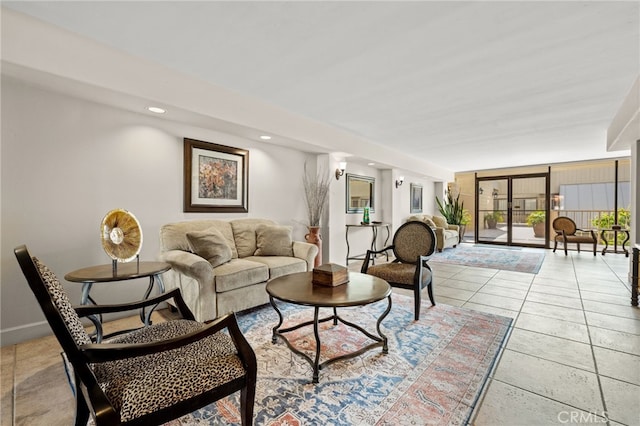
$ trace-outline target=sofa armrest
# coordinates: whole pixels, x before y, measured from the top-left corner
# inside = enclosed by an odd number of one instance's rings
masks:
[[[437,228],[431,228],[433,229],[436,236],[437,241],[440,242],[445,240],[444,233],[444,228],[440,227],[435,227]]]
[[[294,257],[302,259],[307,262],[307,271],[313,270],[314,266],[314,261],[316,256],[318,252],[318,247],[314,244],[298,241],[293,241],[293,253]]]
[[[447,229],[452,230],[453,230],[459,233],[460,228],[459,225],[455,225],[449,224],[448,225]]]
[[[210,263],[205,259],[193,253],[181,250],[171,250],[160,253],[159,260],[168,263],[175,271],[197,280],[200,285],[213,282],[214,274],[214,269]]]

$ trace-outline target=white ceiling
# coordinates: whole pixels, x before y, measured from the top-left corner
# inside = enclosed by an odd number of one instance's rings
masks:
[[[148,59],[197,78],[349,132],[374,144],[384,145],[451,170],[459,171],[629,155],[627,151],[606,153],[606,130],[640,72],[640,2],[392,2],[140,2],[2,2],[3,6],[26,13],[128,53]]]

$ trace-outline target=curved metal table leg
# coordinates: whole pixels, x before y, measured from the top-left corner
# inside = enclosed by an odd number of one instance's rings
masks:
[[[608,247],[608,242],[605,233],[607,232],[604,230],[602,230],[600,236],[605,245],[602,251],[602,255],[605,255],[607,251]]]
[[[623,242],[622,243],[622,249],[625,254],[625,257],[629,257],[629,251],[625,248],[625,244],[627,244],[630,239],[630,232],[627,230],[622,231],[625,233],[625,238]]]
[[[376,325],[377,335],[370,332],[358,325],[342,318],[337,315],[337,308],[333,307],[333,315],[320,319],[319,316],[320,307],[314,307],[314,316],[313,320],[304,322],[293,326],[281,329],[280,328],[283,323],[283,316],[281,312],[278,308],[272,296],[270,296],[270,303],[278,315],[279,319],[278,324],[273,328],[272,341],[275,344],[279,335],[292,352],[301,356],[309,363],[313,370],[313,374],[312,383],[319,383],[319,371],[328,365],[338,361],[355,357],[371,349],[381,346],[383,355],[388,353],[388,338],[381,331],[381,324],[391,310],[392,303],[391,294],[387,298],[388,304],[386,309],[377,320]],[[374,342],[367,345],[356,351],[328,359],[324,362],[320,362],[321,350],[321,342],[319,330],[319,324],[331,320],[336,326],[338,321],[346,325],[359,331],[374,341]],[[312,359],[309,355],[293,346],[284,334],[310,325],[313,325],[313,331],[316,345],[315,354],[315,358]]]
[[[387,355],[388,351],[388,338],[382,332],[380,327],[381,323],[391,311],[392,303],[391,295],[389,295],[387,299],[388,300],[388,304],[387,308],[379,318],[376,324],[376,328],[378,335],[382,338],[383,342],[383,347],[382,352]]]
[[[102,322],[103,319],[101,314],[97,315],[91,315],[87,317],[93,324],[95,328],[94,332],[90,334],[90,338],[95,336],[95,341],[99,344],[102,340],[103,335]],[[90,303],[97,305],[94,299],[90,296],[90,292],[93,284],[92,282],[83,282],[82,286],[81,305],[86,305]]]
[[[276,312],[279,318],[279,322],[278,323],[272,330],[272,343],[275,344],[277,340],[277,336],[279,335],[279,331],[278,330],[283,323],[283,318],[282,314],[278,308],[272,296],[269,297],[270,303]]]
[[[372,231],[372,235],[371,250],[373,251],[377,251],[377,229],[376,225],[371,227]],[[372,257],[372,264],[375,265],[376,254]]]
[[[312,383],[319,383],[319,368],[320,370],[319,364],[321,344],[320,339],[318,326],[319,314],[319,307],[314,307],[314,322],[313,327],[314,331],[314,335],[316,343],[316,347],[315,358],[313,366],[313,378]]]
[[[346,229],[345,234],[346,244],[347,246],[346,261],[345,265],[348,266],[349,262],[349,254],[350,250],[348,234],[349,234],[349,226],[347,226]]]

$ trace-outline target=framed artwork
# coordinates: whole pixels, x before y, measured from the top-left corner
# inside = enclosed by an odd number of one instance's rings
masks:
[[[245,150],[191,139],[184,138],[184,212],[248,212],[248,160],[249,152]]]
[[[410,213],[422,213],[423,209],[423,187],[424,186],[412,183],[410,185],[410,203],[411,201],[410,209]]]
[[[364,207],[370,207],[370,213],[375,213],[375,178],[351,174],[347,174],[346,181],[346,213],[360,213],[364,212]]]

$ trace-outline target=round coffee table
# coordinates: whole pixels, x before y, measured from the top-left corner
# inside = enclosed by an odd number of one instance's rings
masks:
[[[273,329],[272,343],[276,343],[278,336],[282,338],[291,351],[301,356],[309,362],[313,369],[313,383],[318,383],[319,371],[325,366],[337,361],[354,357],[380,345],[384,354],[388,353],[387,337],[381,332],[380,324],[390,311],[392,306],[390,285],[382,279],[369,275],[353,272],[349,272],[349,282],[335,287],[316,285],[312,283],[312,272],[303,272],[282,276],[269,281],[266,288],[271,304],[279,316],[279,322]],[[320,353],[321,345],[318,327],[320,323],[325,322],[333,319],[333,324],[337,325],[338,321],[361,332],[374,342],[354,352],[335,357],[320,363]],[[378,319],[376,325],[377,335],[372,334],[360,326],[345,320],[338,316],[336,308],[345,307],[364,306],[387,298],[387,308]],[[283,316],[276,303],[276,299],[283,302],[299,305],[314,307],[314,319],[291,327],[280,329],[284,320]],[[315,359],[294,347],[283,334],[312,324],[316,343]],[[319,308],[333,308],[333,314],[325,318],[319,319]]]

